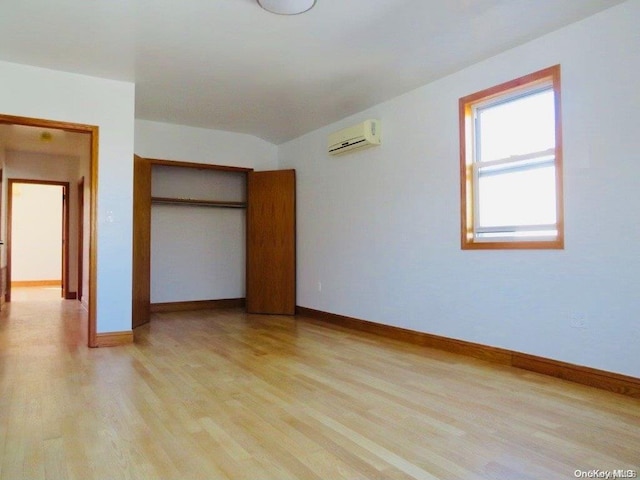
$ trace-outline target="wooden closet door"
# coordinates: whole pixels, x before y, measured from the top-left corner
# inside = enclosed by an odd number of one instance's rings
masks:
[[[134,184],[133,207],[133,233],[132,318],[132,329],[150,321],[150,263],[151,201],[151,162],[135,155],[134,160]]]
[[[246,304],[248,313],[295,315],[296,295],[296,255],[295,220],[295,170],[278,170],[280,171],[248,172],[247,195]]]

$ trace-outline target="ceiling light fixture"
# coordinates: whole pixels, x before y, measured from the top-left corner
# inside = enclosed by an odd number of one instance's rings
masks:
[[[53,138],[52,134],[48,131],[42,131],[39,138],[43,142],[50,142],[54,139]]]
[[[317,0],[257,0],[257,3],[264,9],[272,13],[283,15],[295,15],[303,13],[311,9],[315,4]]]

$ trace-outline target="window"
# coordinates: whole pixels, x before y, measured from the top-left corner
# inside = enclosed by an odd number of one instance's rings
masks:
[[[460,99],[461,199],[462,249],[521,249],[564,248],[562,195],[562,155],[560,103],[560,67],[557,65]]]

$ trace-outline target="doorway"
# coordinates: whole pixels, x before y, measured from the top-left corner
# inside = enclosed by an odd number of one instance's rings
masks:
[[[69,207],[68,196],[69,182],[44,181],[21,179],[8,179],[7,230],[7,286],[5,297],[6,302],[11,301],[11,291],[13,286],[57,286],[61,288],[61,297],[65,299],[76,299],[76,293],[70,290],[69,245]]]
[[[82,182],[82,196],[84,204],[82,226],[84,238],[82,249],[83,262],[82,271],[76,277],[83,278],[84,287],[77,290],[83,292],[82,305],[86,308],[88,323],[87,329],[88,347],[99,347],[96,329],[96,306],[97,276],[96,265],[97,259],[96,230],[97,195],[98,149],[98,140],[99,128],[95,126],[50,120],[0,114],[0,127],[32,127],[52,132],[80,134],[86,139],[85,155],[86,161],[86,181]],[[11,291],[9,283],[10,275],[8,262],[10,258],[8,254],[6,260],[1,257],[5,264],[0,266],[0,277],[5,287],[4,292],[0,291],[0,296],[5,297],[4,293]],[[9,227],[7,213],[2,211],[0,226],[7,236]],[[69,272],[63,269],[64,283],[70,294],[75,285],[69,284]],[[3,195],[3,201],[7,201],[8,187]],[[4,186],[8,183],[6,177],[11,176],[5,172]],[[74,181],[74,186],[80,177],[81,173]],[[66,239],[69,244],[69,236],[67,231]],[[42,172],[35,178],[41,178]],[[67,210],[67,222],[70,217]],[[5,249],[6,254],[10,253]]]

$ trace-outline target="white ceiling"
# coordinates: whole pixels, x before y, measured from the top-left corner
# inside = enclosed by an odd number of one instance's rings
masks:
[[[0,60],[33,65],[136,83],[136,118],[247,133],[278,144],[362,110],[514,46],[622,2],[618,0],[318,0],[313,10],[298,16],[273,15],[261,9],[254,0],[5,0],[0,1]]]
[[[89,156],[89,151],[91,138],[89,134],[72,132],[56,129],[42,128],[20,125],[0,124],[0,147],[8,151],[12,151],[47,154],[57,156],[76,157]]]

